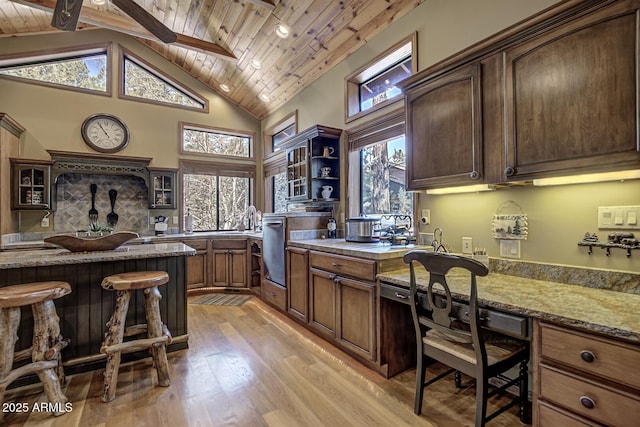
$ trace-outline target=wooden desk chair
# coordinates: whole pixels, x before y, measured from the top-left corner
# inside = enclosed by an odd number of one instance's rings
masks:
[[[459,371],[476,379],[476,405],[475,426],[479,427],[516,404],[520,404],[520,418],[524,423],[529,423],[528,396],[528,381],[527,364],[529,357],[529,346],[527,342],[491,332],[482,327],[482,319],[478,310],[476,276],[486,276],[489,270],[485,265],[472,259],[443,253],[415,250],[404,255],[404,262],[410,265],[410,304],[416,333],[417,351],[416,391],[414,409],[415,414],[421,414],[424,388],[454,371],[458,377]],[[447,273],[454,267],[465,269],[471,273],[469,298],[469,323],[455,318],[452,309],[452,297],[446,278]],[[487,416],[486,412],[488,398],[502,391],[519,382],[520,394],[504,406]],[[418,297],[415,270],[415,263],[421,264],[429,274],[429,281],[426,291],[426,304],[421,304]],[[488,391],[488,380],[519,364],[520,366],[518,377],[495,389]],[[425,383],[427,358],[437,360],[451,369]],[[442,287],[437,297],[434,288]]]

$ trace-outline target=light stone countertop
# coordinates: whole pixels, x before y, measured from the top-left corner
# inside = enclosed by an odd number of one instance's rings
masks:
[[[13,251],[0,252],[0,269],[8,269],[56,265],[77,264],[97,262],[119,261],[135,259],[169,257],[174,256],[194,255],[196,250],[182,243],[156,243],[158,244],[122,246],[114,250],[106,251],[80,252],[71,252],[66,249],[44,249]]]
[[[244,239],[249,238],[258,239],[262,239],[262,232],[242,231],[212,231],[208,232],[182,233],[174,234],[141,236],[141,237],[126,242],[125,246],[166,242],[180,240],[186,241],[192,239],[208,239],[212,238],[237,239]],[[58,248],[58,246],[41,240],[27,240],[1,244],[0,249],[4,251],[30,249],[49,249]],[[69,234],[67,233],[59,233],[62,234]]]
[[[633,342],[640,343],[640,295],[559,283],[500,274],[491,273],[484,277],[477,277],[479,304],[568,326]],[[453,269],[447,277],[447,282],[455,299],[468,300],[470,276],[467,272]],[[386,272],[378,275],[380,281],[403,287],[409,288],[409,272],[408,268]],[[428,274],[423,268],[416,268],[416,279],[419,286],[425,289],[428,282]]]
[[[370,243],[348,242],[343,239],[309,239],[307,240],[289,240],[288,245],[308,249],[329,252],[336,254],[365,258],[375,260],[383,260],[397,258],[401,257],[410,250],[419,249],[431,249],[431,246],[423,246],[411,244],[409,245],[391,245],[388,243],[382,243],[378,242]]]
[[[586,281],[590,286],[569,284],[505,274],[491,273],[487,276],[477,278],[479,302],[489,307],[544,320],[640,344],[640,294],[615,291],[599,288],[610,284],[595,285],[586,278],[592,276],[607,281],[607,275],[597,274],[603,272],[578,269],[586,274],[571,273]],[[387,244],[347,242],[343,239],[290,240],[288,245],[314,250],[369,259],[380,260],[401,257],[409,250],[415,249],[432,248],[423,246],[391,246]],[[459,300],[468,301],[470,277],[469,273],[459,269],[455,269],[447,276],[453,297]],[[402,287],[409,288],[409,271],[408,267],[378,274],[379,281]],[[420,268],[416,268],[418,285],[425,288],[428,283],[428,273]],[[552,265],[535,266],[541,273],[564,270]],[[627,280],[636,281],[635,277]]]

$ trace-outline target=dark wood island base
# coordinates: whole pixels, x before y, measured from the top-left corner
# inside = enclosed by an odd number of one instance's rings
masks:
[[[158,287],[163,298],[159,301],[161,317],[173,336],[172,343],[167,346],[167,353],[188,348],[186,274],[186,257],[194,254],[195,250],[181,243],[170,243],[157,245],[136,245],[126,246],[114,251],[72,253],[62,249],[4,252],[0,252],[0,287],[23,283],[42,281],[63,281],[71,284],[72,292],[64,298],[55,301],[62,336],[70,339],[70,344],[61,352],[65,374],[71,374],[105,368],[106,357],[100,350],[114,305],[114,293],[103,290],[100,284],[105,277],[120,273],[140,271],[166,271],[169,276],[169,282]],[[31,311],[28,307],[22,310],[22,323],[18,333],[16,352],[31,346],[33,319]],[[126,321],[127,327],[145,322],[144,299],[142,295],[132,295]],[[151,356],[147,350],[123,355],[122,362],[145,358]],[[35,376],[16,381],[12,386],[16,387],[36,381]]]

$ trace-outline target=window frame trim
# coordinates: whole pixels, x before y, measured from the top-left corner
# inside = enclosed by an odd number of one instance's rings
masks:
[[[263,157],[265,161],[272,156],[277,156],[278,152],[272,150],[272,137],[292,124],[295,124],[295,133],[293,136],[297,135],[299,132],[298,109],[287,115],[271,126],[263,131]]]
[[[220,158],[225,159],[252,161],[255,163],[255,132],[224,128],[194,123],[179,121],[179,139],[179,153],[183,155],[190,155],[205,158],[216,159]],[[194,130],[227,135],[232,136],[248,137],[250,139],[249,146],[249,156],[247,157],[222,154],[204,153],[184,150],[184,132],[185,128],[193,129]]]
[[[130,50],[121,45],[118,45],[119,49],[118,62],[118,98],[121,99],[150,104],[163,106],[204,113],[209,113],[209,100],[205,97],[179,81],[141,57],[135,54]],[[125,57],[154,76],[168,83],[195,100],[203,103],[203,108],[198,108],[167,102],[132,96],[125,94],[125,74],[124,69],[125,61]]]
[[[361,196],[360,159],[360,150],[367,146],[405,134],[405,144],[407,144],[406,135],[406,110],[404,105],[401,107],[392,111],[388,115],[380,116],[345,131],[348,149],[347,192],[347,205],[345,209],[350,217],[360,215]],[[417,226],[416,216],[418,211],[418,202],[417,193],[406,190],[413,194],[413,214],[412,218],[413,226]]]
[[[67,90],[88,94],[108,97],[112,97],[112,78],[113,74],[112,63],[112,41],[105,43],[99,43],[56,49],[51,49],[17,53],[4,55],[0,56],[0,62],[7,61],[25,59],[35,57],[43,57],[40,62],[45,63],[53,61],[67,59],[71,56],[80,57],[104,51],[107,57],[106,66],[106,90],[105,92],[37,80],[5,75],[0,74],[0,78],[21,83],[32,84],[51,88]],[[19,66],[22,62],[16,62],[15,66]],[[28,66],[22,61],[23,66]],[[74,53],[78,53],[75,55],[69,55]]]
[[[184,182],[184,174],[204,174],[218,177],[223,176],[230,177],[249,178],[249,199],[248,204],[253,205],[256,197],[257,175],[257,169],[255,164],[234,162],[227,162],[221,161],[217,162],[202,160],[180,159],[177,176],[178,176],[178,184],[181,191],[181,203],[178,204],[178,213],[180,218],[184,218],[186,214],[184,207],[184,193],[185,189]],[[184,232],[184,223],[182,220],[179,227],[181,232]],[[217,226],[219,226],[219,205],[216,205],[218,222]],[[228,172],[235,173],[234,175],[227,174]],[[203,231],[195,231],[194,233],[205,232]],[[219,192],[219,188],[215,191]]]
[[[418,42],[417,31],[404,38],[346,77],[344,85],[345,99],[344,109],[345,119],[345,123],[349,123],[388,106],[403,101],[402,94],[386,100],[366,110],[360,110],[360,105],[359,86],[364,80],[360,81],[359,76],[368,69],[384,59],[404,45],[411,42],[411,51],[412,65],[411,70],[412,76],[416,74],[418,70]]]

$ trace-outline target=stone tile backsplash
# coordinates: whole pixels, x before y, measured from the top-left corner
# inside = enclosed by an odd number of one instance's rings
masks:
[[[90,184],[97,184],[95,207],[98,212],[98,225],[107,226],[107,215],[111,212],[111,208],[108,191],[115,188],[117,195],[114,211],[118,216],[118,221],[115,227],[115,231],[132,231],[140,233],[146,233],[148,229],[148,190],[143,179],[139,177],[97,174],[63,174],[58,177],[56,185],[57,190],[54,229],[55,233],[68,233],[83,229],[88,229],[90,221],[88,213],[91,207],[91,199]]]

